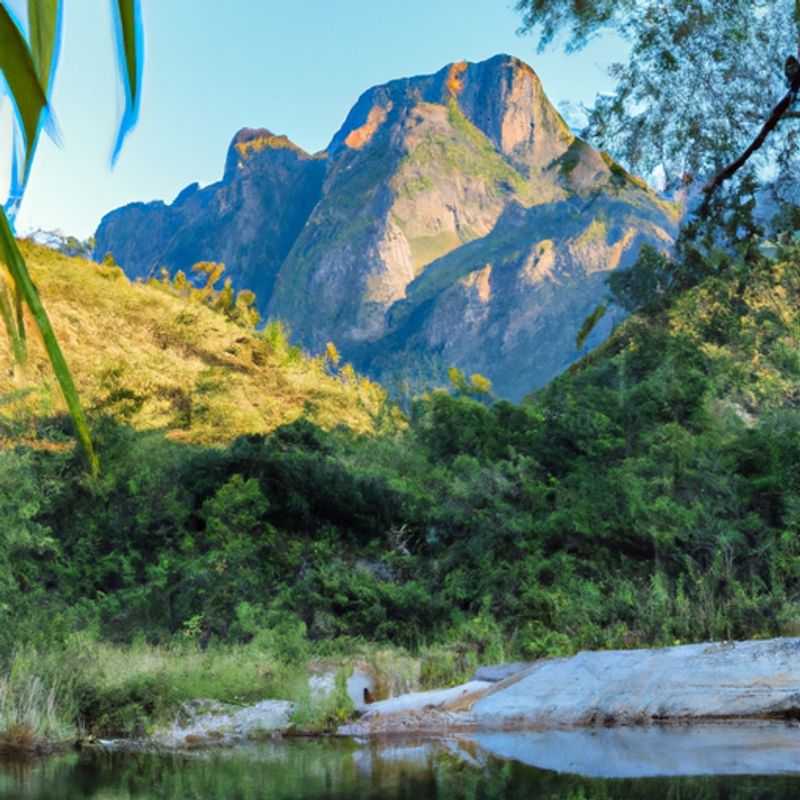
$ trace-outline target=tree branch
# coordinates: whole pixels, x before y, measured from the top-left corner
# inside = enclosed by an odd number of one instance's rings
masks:
[[[698,212],[701,218],[707,217],[712,196],[717,189],[737,172],[764,143],[769,135],[783,118],[789,115],[789,110],[796,99],[800,86],[800,75],[793,81],[789,91],[774,108],[756,137],[750,145],[736,160],[732,162],[711,179],[703,188],[705,198]],[[791,116],[798,116],[792,113]]]

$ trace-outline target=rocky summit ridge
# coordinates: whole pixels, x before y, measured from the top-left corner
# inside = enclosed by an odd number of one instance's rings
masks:
[[[182,191],[170,206],[160,202],[129,205],[105,215],[95,237],[98,258],[110,251],[131,277],[146,277],[161,268],[188,271],[196,261],[223,261],[235,287],[255,290],[263,313],[287,322],[296,340],[314,352],[333,340],[344,356],[363,370],[392,384],[417,387],[442,379],[450,365],[488,376],[499,394],[515,399],[552,378],[577,358],[574,335],[603,295],[607,272],[632,264],[643,244],[670,247],[678,219],[676,209],[607,156],[576,137],[547,98],[535,70],[515,57],[500,55],[480,63],[456,62],[431,75],[396,80],[370,89],[359,98],[325,152],[313,155],[267,129],[242,129],[232,140],[221,181],[203,188],[195,184]],[[609,313],[588,344],[605,337],[618,314]]]

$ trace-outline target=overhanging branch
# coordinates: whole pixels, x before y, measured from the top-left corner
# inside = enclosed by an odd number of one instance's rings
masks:
[[[792,83],[790,90],[773,109],[769,117],[751,144],[741,155],[713,177],[703,188],[705,198],[698,212],[700,217],[704,218],[708,213],[712,196],[724,182],[731,178],[737,171],[743,167],[753,154],[761,148],[769,135],[783,118],[789,117],[793,118],[800,117],[797,113],[789,111],[795,100],[800,89],[800,75]]]

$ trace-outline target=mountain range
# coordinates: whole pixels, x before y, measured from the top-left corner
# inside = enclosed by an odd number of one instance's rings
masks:
[[[330,341],[359,369],[397,389],[414,389],[442,381],[451,365],[490,378],[497,394],[515,400],[550,380],[580,356],[575,339],[582,322],[604,297],[607,273],[632,265],[644,243],[669,249],[679,221],[679,209],[573,133],[546,96],[535,70],[517,58],[500,54],[482,63],[453,62],[434,74],[398,80],[369,89],[358,100],[324,152],[309,154],[286,137],[262,128],[239,130],[229,148],[221,181],[208,186],[190,185],[171,202],[134,203],[105,215],[96,233],[96,259],[111,253],[131,278],[146,278],[165,268],[173,274],[200,261],[223,262],[234,287],[254,290],[263,315],[286,322],[296,342],[317,353]],[[622,312],[613,307],[588,339],[589,347],[604,339]]]

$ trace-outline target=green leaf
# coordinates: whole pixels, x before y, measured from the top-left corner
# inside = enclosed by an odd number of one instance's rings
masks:
[[[23,311],[23,298],[21,293],[15,285],[14,293],[16,316],[17,330],[23,346],[23,352],[26,353],[26,336],[25,321]]]
[[[4,210],[0,207],[0,257],[5,263],[22,298],[28,306],[32,316],[39,330],[77,432],[78,438],[83,448],[92,475],[96,476],[99,472],[99,461],[94,450],[88,426],[73,379],[47,314],[17,244]]]
[[[4,5],[0,2],[0,70],[4,75],[13,99],[21,125],[25,143],[25,155],[23,175],[28,176],[41,119],[47,107],[46,95],[41,85],[31,52],[20,30]]]
[[[135,104],[138,100],[139,93],[138,78],[139,74],[138,65],[139,55],[137,45],[137,5],[135,0],[117,0],[118,11],[122,30],[123,57],[126,68],[124,77],[127,82],[127,89]]]
[[[9,295],[8,288],[4,279],[0,278],[0,316],[5,326],[8,337],[11,343],[15,361],[20,364],[25,362],[26,358],[26,349],[24,336],[22,336],[18,325],[18,316],[16,320]]]
[[[118,45],[121,65],[120,69],[125,90],[126,104],[111,162],[116,160],[124,138],[137,120],[140,98],[140,80],[143,55],[140,36],[141,20],[140,5],[138,0],[114,0],[114,5],[118,38]]]
[[[46,97],[49,93],[51,78],[58,46],[60,0],[28,0],[28,18],[30,30],[30,37],[33,62],[38,74],[39,82]]]

